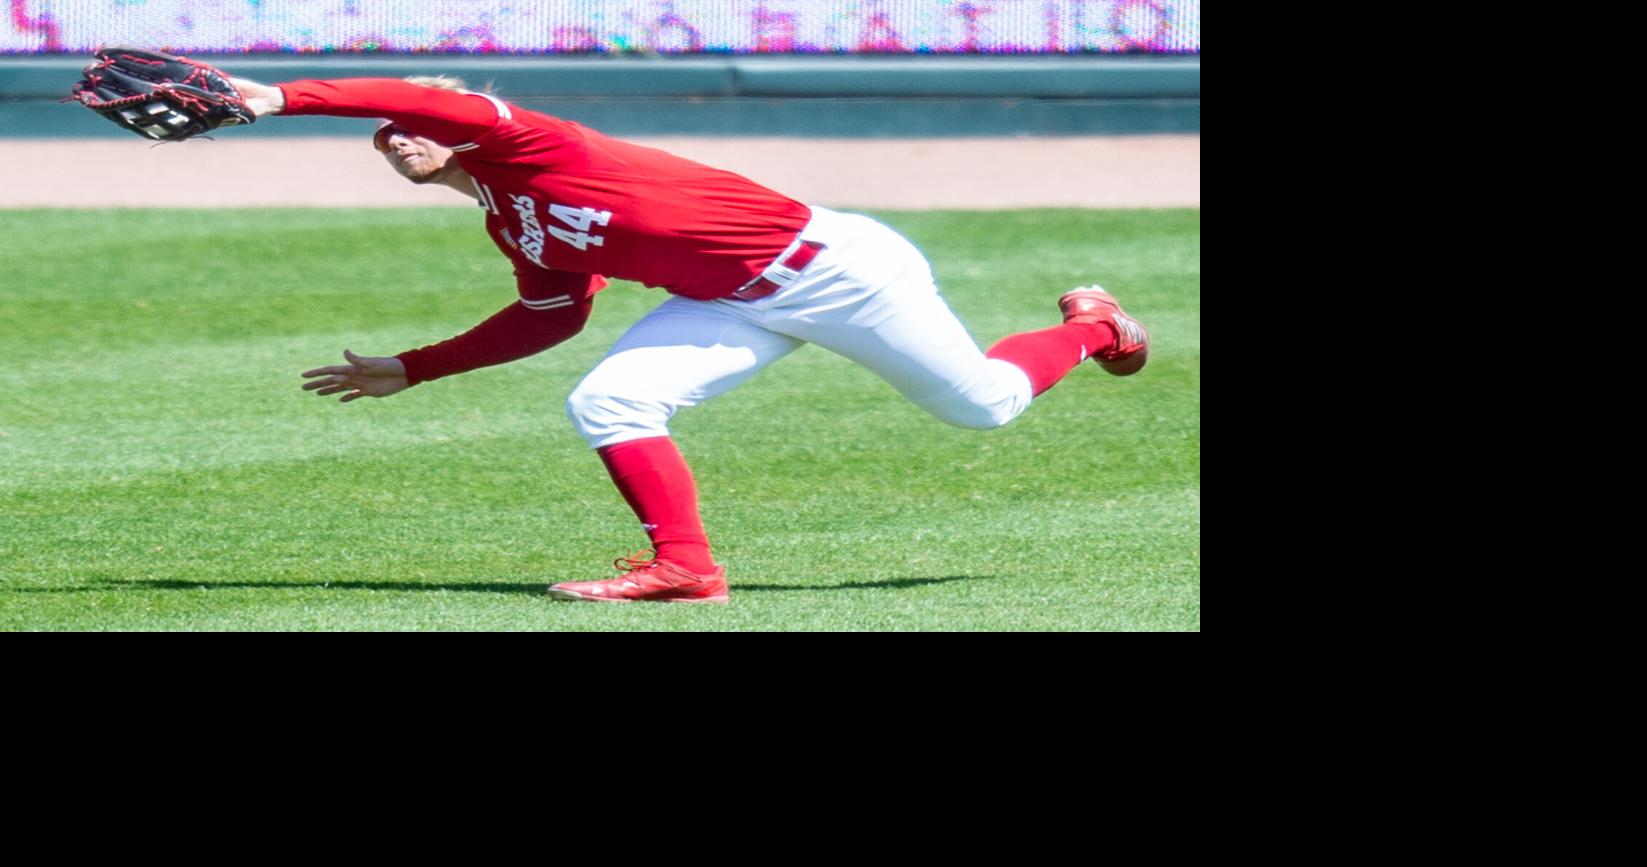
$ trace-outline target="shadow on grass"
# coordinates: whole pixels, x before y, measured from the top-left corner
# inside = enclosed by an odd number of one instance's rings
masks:
[[[865,589],[902,589],[964,581],[975,581],[994,580],[1000,576],[964,576],[920,577],[852,582],[829,585],[750,584],[733,582],[731,586],[732,592],[793,591],[835,591]]]
[[[219,590],[242,589],[326,589],[398,592],[416,592],[439,591],[546,595],[548,582],[523,583],[463,583],[344,581],[319,582],[259,581],[238,581],[234,582],[212,581],[138,580],[125,581],[106,580],[97,583],[73,587],[51,588],[17,588],[9,591],[19,593],[85,593],[124,589],[141,590]]]
[[[245,581],[105,580],[92,584],[70,587],[44,588],[5,588],[4,592],[27,594],[86,593],[123,589],[146,590],[316,589],[357,590],[392,592],[420,592],[439,591],[489,593],[511,595],[545,595],[550,582],[546,580],[532,583],[461,583],[349,581],[313,582],[269,581]],[[942,577],[920,577],[850,582],[828,585],[732,583],[731,589],[734,594],[745,592],[821,592],[868,589],[904,589],[963,581],[992,580],[1000,576],[946,576]]]

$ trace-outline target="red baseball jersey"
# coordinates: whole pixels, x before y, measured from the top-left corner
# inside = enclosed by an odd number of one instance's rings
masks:
[[[428,88],[389,78],[283,83],[287,113],[383,117],[456,151],[459,163],[474,179],[494,242],[519,266],[629,279],[692,299],[727,297],[757,277],[791,243],[811,218],[809,207],[738,175],[661,151],[617,140],[575,123],[520,108],[487,95]]]
[[[593,296],[607,285],[599,274],[630,280],[693,299],[725,298],[754,279],[790,245],[811,218],[810,208],[739,175],[609,137],[575,123],[519,108],[488,95],[430,88],[394,79],[299,80],[279,85],[287,101],[282,113],[386,118],[411,133],[453,149],[462,168],[473,178],[491,239],[514,264],[519,300],[469,331],[450,340],[400,354],[412,384],[532,355],[577,334],[589,317]]]

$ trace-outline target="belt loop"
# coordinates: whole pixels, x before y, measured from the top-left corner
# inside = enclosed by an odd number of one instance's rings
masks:
[[[760,300],[795,282],[806,268],[827,245],[814,241],[801,241],[798,237],[794,243],[756,278],[732,294],[734,298],[747,301]]]

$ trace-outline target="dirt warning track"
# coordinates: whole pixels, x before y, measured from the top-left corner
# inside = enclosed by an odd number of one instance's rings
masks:
[[[977,210],[1032,207],[1200,207],[1200,135],[1115,137],[855,140],[827,139],[636,137],[631,139],[744,175],[802,201],[830,207]],[[216,138],[155,146],[136,140],[0,140],[0,153],[9,169],[0,190],[0,208],[65,207],[463,206],[472,204],[443,187],[416,187],[393,173],[366,141],[352,138],[232,139],[232,131]]]

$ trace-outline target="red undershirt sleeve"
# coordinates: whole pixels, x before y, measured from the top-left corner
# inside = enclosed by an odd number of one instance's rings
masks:
[[[396,356],[405,365],[408,381],[412,385],[485,367],[502,364],[530,356],[563,342],[582,330],[591,313],[594,294],[607,284],[602,276],[543,271],[541,275],[517,277],[523,299],[511,304],[465,333],[445,341],[405,352]],[[551,289],[560,291],[548,309],[534,309],[528,305]]]
[[[358,79],[302,80],[278,85],[287,100],[281,114],[386,118],[416,135],[426,137],[446,146],[470,143],[491,129],[499,119],[498,107],[491,100],[479,95],[417,85],[396,79],[362,78]]]
[[[468,331],[451,339],[396,355],[404,364],[409,384],[414,385],[484,367],[502,364],[530,356],[560,343],[578,333],[586,322],[591,309],[587,303],[551,311],[533,311],[516,301]]]

